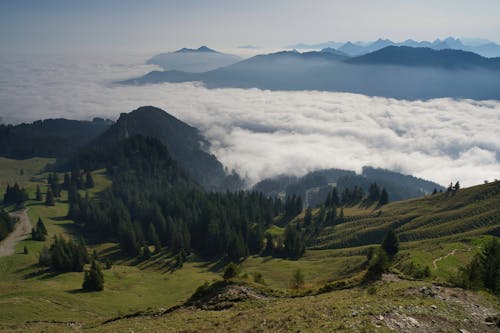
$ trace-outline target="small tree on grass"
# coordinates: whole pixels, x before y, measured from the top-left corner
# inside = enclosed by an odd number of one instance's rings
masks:
[[[393,256],[399,251],[399,240],[393,229],[390,229],[386,235],[381,245],[382,249],[388,254],[386,255]]]
[[[388,260],[386,252],[379,248],[372,253],[371,258],[368,263],[368,268],[366,273],[364,277],[365,281],[371,281],[378,280],[387,269],[388,267]]]
[[[82,289],[86,291],[102,291],[104,287],[104,277],[100,267],[98,263],[94,259],[91,264],[91,267],[89,271],[85,271],[84,276],[84,280],[82,285]]]
[[[24,246],[23,252],[26,256],[29,252],[27,246]]]
[[[51,188],[49,187],[47,191],[46,196],[45,205],[50,206],[54,206],[55,204],[54,195]]]
[[[226,280],[234,278],[239,274],[240,270],[239,266],[234,263],[230,262],[224,269],[223,278]]]
[[[43,201],[43,196],[39,185],[37,185],[36,188],[36,200],[39,201]]]
[[[291,282],[292,288],[297,289],[299,289],[303,287],[304,283],[304,276],[302,272],[299,267],[293,274]]]

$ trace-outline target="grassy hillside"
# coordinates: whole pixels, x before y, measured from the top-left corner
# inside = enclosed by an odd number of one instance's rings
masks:
[[[154,319],[150,316],[121,320],[101,326],[102,321],[139,311],[156,312],[181,304],[204,282],[220,279],[223,262],[206,262],[192,255],[181,269],[172,269],[173,256],[165,251],[146,261],[119,257],[117,243],[96,244],[87,239],[89,251],[97,250],[98,256],[114,258],[113,268],[104,271],[105,291],[96,293],[80,293],[83,273],[53,274],[36,265],[38,253],[45,243],[27,239],[17,245],[15,255],[0,258],[0,331],[65,331],[81,327],[97,332],[133,330],[138,331],[190,331],[203,330],[208,331],[275,330],[280,327],[286,330],[341,331],[363,330],[384,332],[391,324],[378,325],[375,315],[393,314],[399,306],[403,307],[402,314],[430,318],[430,305],[437,304],[439,310],[431,316],[435,320],[448,316],[450,321],[467,318],[466,310],[458,306],[452,308],[438,300],[422,298],[418,295],[402,298],[408,288],[416,288],[430,283],[401,280],[377,284],[375,291],[358,288],[299,298],[250,299],[223,311],[184,309]],[[369,247],[378,244],[389,227],[395,227],[403,241],[401,250],[392,269],[396,273],[409,263],[431,267],[431,280],[445,282],[455,275],[458,267],[466,264],[478,250],[487,235],[498,234],[500,223],[500,183],[493,183],[460,190],[455,195],[441,194],[418,199],[392,203],[381,208],[382,213],[378,215],[379,208],[349,207],[344,209],[346,222],[325,228],[300,260],[252,256],[243,261],[240,279],[246,283],[252,283],[254,274],[260,273],[272,294],[290,295],[290,281],[294,271],[300,267],[305,277],[304,292],[317,290],[326,283],[349,277],[360,272]],[[48,245],[53,235],[60,234],[70,237],[80,233],[75,224],[65,217],[67,212],[66,191],[53,208],[31,200],[26,204],[32,224],[41,216],[49,231]],[[7,180],[16,179],[33,194],[37,184],[45,188],[47,174],[41,171],[49,159],[35,159],[20,161],[1,159],[2,189]],[[92,173],[96,186],[89,192],[91,198],[111,184],[102,169]],[[470,294],[471,298],[499,310],[499,300],[487,295]],[[283,227],[272,226],[266,231],[279,236],[283,231]],[[24,246],[28,247],[29,255],[22,254]],[[22,167],[24,175],[19,174]]]
[[[380,208],[366,209],[358,209],[354,208],[345,210],[346,222],[333,226],[325,228],[313,244],[312,248],[319,249],[349,247],[380,243],[384,235],[389,228],[394,228],[402,242],[411,242],[432,239],[436,242],[447,241],[461,241],[475,236],[487,234],[500,236],[500,181],[464,189],[451,193],[442,193],[421,198],[391,203]]]

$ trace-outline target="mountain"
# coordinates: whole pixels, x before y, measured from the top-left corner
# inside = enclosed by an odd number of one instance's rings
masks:
[[[453,49],[473,52],[485,57],[500,57],[500,45],[485,39],[456,38],[448,37],[442,40],[438,38],[433,41],[417,41],[410,39],[400,42],[394,42],[388,39],[380,39],[370,42],[347,42],[345,43],[331,42],[315,44],[304,44],[302,43],[290,46],[291,48],[302,49],[322,49],[327,47],[331,47],[339,50],[350,56],[358,56],[379,50],[388,46],[426,47],[438,50],[447,49]]]
[[[444,50],[438,51],[428,48],[422,48],[389,46],[383,49],[364,55],[352,58],[345,56],[340,48],[337,52],[329,50],[307,52],[285,51],[252,57],[232,65],[201,73],[191,73],[180,71],[153,71],[143,76],[119,82],[123,84],[151,84],[165,82],[201,82],[208,88],[256,88],[274,90],[312,90],[346,92],[377,96],[414,100],[448,97],[452,98],[485,99],[500,99],[500,92],[498,88],[500,81],[499,58],[485,58],[472,53],[459,50]],[[380,44],[389,42],[381,40]]]
[[[105,131],[112,125],[112,121],[96,118],[92,121],[84,121],[61,119],[49,119],[36,121],[30,124],[26,123],[15,125],[0,125],[0,156],[18,159],[24,159],[34,157],[67,157],[74,153],[80,148]]]
[[[355,44],[351,42],[348,42],[338,48],[338,50],[349,55],[354,56],[366,53],[366,51],[365,47]]]
[[[157,65],[166,70],[176,70],[190,72],[202,72],[211,70],[233,64],[241,60],[239,57],[232,55],[218,52],[205,46],[195,49],[183,48],[173,52],[159,54],[154,56],[145,63],[150,64]]]
[[[206,189],[215,191],[234,190],[242,188],[242,180],[235,174],[227,175],[223,165],[217,160],[215,156],[208,153],[209,145],[197,129],[179,120],[161,109],[150,106],[143,106],[129,113],[122,113],[117,122],[106,131],[90,143],[85,150],[105,149],[114,145],[124,139],[137,135],[155,138],[166,146],[173,159],[177,161],[180,167],[187,171],[196,181]],[[84,164],[85,160],[79,163]]]
[[[380,50],[371,53],[346,60],[346,62],[357,64],[382,65],[412,66],[427,67],[440,67],[448,69],[469,69],[478,68],[497,71],[500,70],[500,58],[486,58],[471,52],[449,49],[437,50],[429,48],[418,48],[403,46],[389,46]]]
[[[402,200],[419,197],[432,193],[434,189],[438,190],[445,190],[442,186],[436,183],[404,174],[383,169],[374,168],[365,166],[359,175],[353,171],[337,169],[327,169],[311,172],[301,177],[283,175],[263,180],[254,185],[253,189],[264,193],[267,195],[284,198],[286,196],[296,195],[301,197],[305,206],[315,207],[320,204],[324,203],[327,196],[333,187],[336,187],[339,194],[346,189],[351,189],[355,186],[362,188],[366,194],[371,184],[376,183],[387,190],[391,201]]]

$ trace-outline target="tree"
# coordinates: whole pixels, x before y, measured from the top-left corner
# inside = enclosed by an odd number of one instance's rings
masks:
[[[382,275],[388,268],[388,260],[386,252],[379,248],[378,248],[372,253],[371,258],[368,262],[368,268],[365,274],[364,278],[365,282],[372,281],[379,279]]]
[[[500,293],[500,242],[496,238],[491,241],[489,241],[484,245],[483,249],[479,255],[479,261],[482,268],[482,280],[486,288],[491,290],[496,293]]]
[[[32,237],[33,240],[40,241],[45,241],[47,234],[47,230],[41,218],[39,218],[37,223],[35,227],[33,228],[31,233]]]
[[[94,181],[92,175],[93,174],[89,171],[86,172],[86,176],[85,187],[88,188],[93,188],[94,186]]]
[[[153,244],[155,248],[155,252],[159,252],[161,248],[161,243],[155,227],[151,222],[149,225],[148,236],[148,238],[151,244]]]
[[[28,247],[25,245],[23,249],[23,252],[26,256],[29,252]]]
[[[223,276],[224,279],[227,280],[234,278],[239,274],[240,270],[239,266],[236,264],[232,262],[225,266]]]
[[[284,238],[284,252],[285,256],[288,256],[294,258],[298,258],[302,256],[305,251],[305,247],[302,240],[299,232],[289,224],[285,227]]]
[[[39,201],[43,201],[43,196],[39,185],[37,183],[36,190],[36,200]]]
[[[41,218],[39,217],[38,221],[37,222],[36,228],[44,235],[47,235],[48,233],[46,228]]]
[[[102,291],[104,288],[104,276],[100,267],[97,261],[93,260],[89,271],[85,271],[84,276],[84,280],[82,285],[82,289],[86,291]]]
[[[454,186],[454,190],[457,191],[461,188],[460,187],[459,181],[457,181]]]
[[[304,224],[305,226],[309,226],[312,222],[312,209],[309,207],[308,207],[305,212],[304,220]]]
[[[45,205],[50,206],[55,206],[54,194],[53,193],[51,188],[50,186],[47,190],[46,197]]]
[[[389,198],[388,193],[385,188],[383,188],[380,194],[379,205],[381,206],[387,204],[389,202]]]
[[[434,188],[432,194],[433,195],[437,194],[437,190],[438,189]]]
[[[299,267],[293,274],[292,277],[291,284],[293,289],[299,289],[303,287],[305,279],[303,274]]]
[[[399,251],[399,240],[393,229],[390,229],[386,235],[381,245],[382,249],[388,254],[386,255],[393,256]]]

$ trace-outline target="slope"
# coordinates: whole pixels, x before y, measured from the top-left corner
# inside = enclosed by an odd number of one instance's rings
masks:
[[[242,185],[241,179],[236,175],[227,175],[222,164],[217,160],[215,156],[208,153],[209,144],[202,136],[196,128],[190,126],[158,108],[150,106],[143,106],[129,113],[122,113],[118,121],[105,132],[88,145],[87,150],[109,148],[123,139],[136,135],[155,138],[164,144],[172,156],[179,164],[185,170],[206,189],[219,191],[239,189]],[[86,161],[81,161],[82,166]]]

